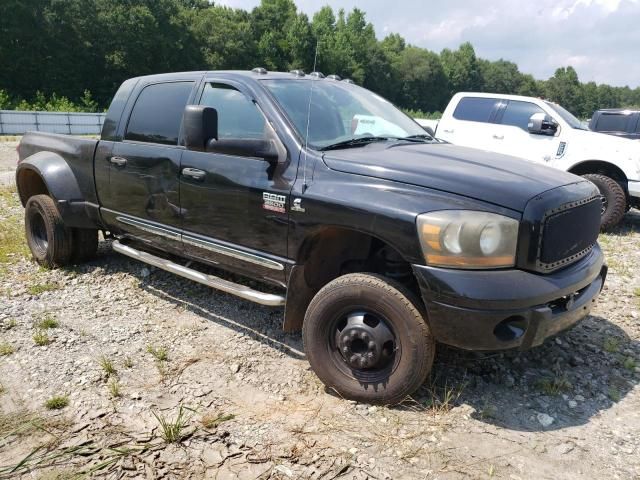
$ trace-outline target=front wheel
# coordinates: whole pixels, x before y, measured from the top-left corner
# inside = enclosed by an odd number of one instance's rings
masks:
[[[420,309],[412,294],[401,285],[377,275],[357,273],[345,275],[334,280],[319,291],[308,307],[303,326],[303,338],[306,353],[311,366],[322,382],[345,398],[367,403],[382,404],[395,404],[402,401],[422,384],[431,370],[435,352],[435,341]]]
[[[601,174],[587,174],[582,176],[596,185],[600,192],[602,200],[601,217],[601,229],[604,231],[608,230],[617,225],[622,219],[626,213],[627,199],[623,188],[616,181],[609,177]]]

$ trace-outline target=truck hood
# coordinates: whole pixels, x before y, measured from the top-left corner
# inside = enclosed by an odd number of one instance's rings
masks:
[[[584,180],[572,174],[517,158],[449,144],[400,144],[374,143],[365,147],[332,151],[325,153],[324,160],[329,168],[342,172],[390,180],[453,193],[522,212],[531,198],[545,191]]]
[[[618,157],[640,159],[640,142],[625,138],[598,132],[574,129],[571,133],[569,141],[579,145],[585,150],[599,158]],[[569,145],[571,149],[577,145]]]

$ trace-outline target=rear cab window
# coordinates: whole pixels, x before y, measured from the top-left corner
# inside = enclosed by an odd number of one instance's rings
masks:
[[[626,115],[622,113],[602,113],[598,118],[596,123],[595,130],[601,132],[628,132],[628,124],[632,117],[631,115]]]
[[[152,84],[144,87],[137,99],[130,115],[125,134],[125,140],[168,145],[177,145],[184,111],[194,85],[191,81]]]
[[[475,122],[488,123],[493,115],[497,107],[502,101],[496,98],[468,97],[463,97],[458,104],[453,114],[453,117],[458,120],[471,121]]]

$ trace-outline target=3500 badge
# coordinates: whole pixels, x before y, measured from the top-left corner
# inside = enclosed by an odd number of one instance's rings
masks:
[[[281,213],[285,213],[286,209],[285,205],[286,203],[286,196],[265,192],[263,192],[263,208],[267,210],[276,212]]]

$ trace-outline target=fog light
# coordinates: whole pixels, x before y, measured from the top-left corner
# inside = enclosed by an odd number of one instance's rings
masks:
[[[494,330],[494,334],[500,341],[509,342],[518,339],[524,335],[527,327],[527,322],[525,318],[521,316],[511,316],[499,323]]]

